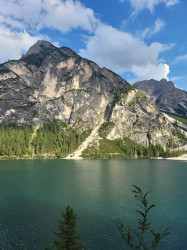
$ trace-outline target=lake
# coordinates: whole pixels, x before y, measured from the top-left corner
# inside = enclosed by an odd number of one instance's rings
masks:
[[[149,217],[152,224],[152,228],[156,230],[164,229],[166,227],[172,227],[170,236],[161,241],[158,249],[170,249],[172,250],[187,249],[187,163],[182,161],[156,160],[82,160],[78,161],[70,160],[7,160],[5,161],[0,161],[0,249],[6,250],[13,249],[26,249],[30,250],[39,249],[43,249],[51,246],[54,238],[52,231],[57,230],[57,218],[59,218],[62,210],[68,205],[72,206],[78,215],[77,220],[77,229],[85,245],[85,249],[95,250],[116,249],[128,249],[124,241],[120,239],[119,234],[115,226],[114,221],[118,218],[123,221],[125,225],[135,227],[137,215],[135,210],[137,202],[133,199],[132,188],[130,185],[134,184],[142,188],[143,192],[151,190],[148,200],[157,205],[152,210]]]

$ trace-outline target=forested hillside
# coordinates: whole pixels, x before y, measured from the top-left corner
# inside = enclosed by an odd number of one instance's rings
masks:
[[[31,126],[26,126],[10,125],[8,126],[0,125],[0,159],[23,158],[62,158],[74,152],[79,146],[91,133],[91,128],[81,134],[78,130],[72,128],[67,124],[56,121],[44,124],[36,130]],[[149,158],[163,156],[161,157],[177,156],[185,152],[182,151],[169,151],[173,143],[171,139],[165,151],[160,144],[152,145],[146,147],[133,141],[127,137],[122,138],[124,139],[109,140],[105,138],[105,129],[101,125],[100,132],[100,139],[97,146],[93,145],[84,150],[82,156],[85,158]]]
[[[12,156],[12,155],[21,157],[24,155],[31,155],[31,151],[30,150],[29,145],[33,131],[33,127],[24,125],[25,126],[19,126],[15,124],[16,125],[3,126],[5,125],[0,125],[0,156],[4,156],[4,155],[8,156]]]
[[[49,155],[55,157],[62,157],[76,150],[80,144],[84,141],[86,137],[90,134],[91,130],[88,130],[80,134],[77,130],[73,129],[68,125],[63,122],[54,122],[43,124],[38,130],[34,131],[34,127],[25,125],[23,126],[13,125],[5,126],[0,124],[0,154],[1,158],[28,157],[40,157]]]
[[[47,123],[45,124],[37,130],[36,135],[32,143],[33,145],[35,154],[43,154],[45,153],[50,154],[54,154],[58,157],[62,157],[70,153],[74,152],[90,133],[91,129],[88,130],[80,134],[77,130],[73,129],[68,125],[64,123],[60,122],[53,122],[51,123]]]

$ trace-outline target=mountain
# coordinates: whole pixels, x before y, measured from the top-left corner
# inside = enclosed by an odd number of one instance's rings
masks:
[[[57,48],[48,42],[44,41],[39,41],[30,48],[26,55],[17,61],[10,61],[0,65],[0,85],[1,89],[0,102],[0,122],[7,124],[13,123],[24,124],[32,124],[39,125],[44,122],[50,121],[55,119],[75,126],[83,120],[87,127],[93,126],[101,119],[108,115],[110,111],[110,107],[117,89],[121,89],[129,85],[128,83],[112,72],[105,68],[100,69],[98,65],[91,61],[82,58],[70,49],[65,47]],[[106,110],[106,105],[108,109]]]
[[[187,91],[176,88],[173,82],[163,79],[159,81],[157,81],[152,79],[150,80],[140,81],[135,83],[134,86],[136,86],[140,89],[148,93],[151,98],[151,99],[159,109],[169,112],[173,113],[187,117]]]
[[[48,123],[56,121],[62,122],[72,129],[76,129],[80,135],[91,129],[92,131],[88,139],[89,145],[85,144],[81,152],[94,141],[99,145],[101,137],[111,141],[118,139],[128,138],[137,143],[146,146],[158,143],[165,147],[173,137],[177,147],[185,143],[179,138],[175,128],[156,107],[151,101],[148,95],[143,91],[133,87],[119,76],[113,72],[106,68],[100,68],[96,63],[81,57],[69,48],[65,47],[58,48],[46,41],[37,41],[21,59],[9,61],[0,65],[0,123],[6,126],[11,124],[24,125],[32,125],[38,129],[38,134],[34,134],[31,139],[41,133],[39,140],[42,142],[44,135],[42,131],[42,125]],[[56,131],[56,124],[52,129],[44,126],[44,130],[50,132],[52,130]],[[57,126],[60,131],[65,129]]]

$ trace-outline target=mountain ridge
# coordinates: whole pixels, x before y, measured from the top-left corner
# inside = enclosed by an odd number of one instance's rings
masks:
[[[134,83],[134,86],[136,86],[144,91],[148,93],[151,98],[151,99],[159,109],[169,112],[173,113],[187,117],[187,91],[183,90],[177,88],[172,81],[168,81],[165,79],[158,81],[151,79],[152,80],[147,80],[141,81]]]
[[[39,41],[29,49],[27,53],[18,60],[10,61],[0,65],[0,123],[6,125],[14,124],[23,125],[33,125],[39,128],[43,124],[55,121],[64,123],[81,133],[95,127],[99,124],[111,124],[105,127],[105,139],[110,140],[127,137],[141,145],[148,146],[152,144],[160,144],[165,147],[173,137],[176,145],[181,146],[184,142],[177,136],[176,129],[156,108],[147,94],[143,91],[133,87],[126,81],[115,73],[105,67],[101,68],[94,62],[81,57],[70,49],[66,47],[58,48],[46,41]]]

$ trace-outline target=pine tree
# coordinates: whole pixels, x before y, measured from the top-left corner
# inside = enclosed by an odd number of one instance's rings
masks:
[[[77,216],[74,212],[72,208],[69,206],[67,206],[65,212],[63,211],[60,219],[58,219],[58,232],[54,232],[55,235],[58,236],[58,240],[55,240],[53,243],[54,247],[51,249],[60,250],[74,250],[83,249],[83,243],[79,241],[80,236],[76,231],[76,222]]]

